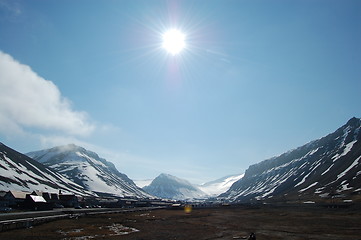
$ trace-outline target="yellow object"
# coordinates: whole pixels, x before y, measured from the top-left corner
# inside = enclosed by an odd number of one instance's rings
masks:
[[[184,209],[185,213],[189,214],[190,212],[191,214],[192,209],[192,205],[185,205]]]

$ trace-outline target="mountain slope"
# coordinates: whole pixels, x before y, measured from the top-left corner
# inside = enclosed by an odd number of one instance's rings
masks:
[[[9,191],[7,190],[26,191],[33,191],[35,190],[51,192],[58,192],[60,189],[64,192],[69,192],[84,196],[93,194],[90,192],[85,190],[80,186],[76,184],[59,174],[40,163],[0,143],[0,190]]]
[[[147,179],[143,180],[133,180],[136,185],[141,188],[142,188],[151,184],[151,182],[155,179]]]
[[[95,153],[78,146],[71,144],[68,145],[56,147],[49,149],[28,153],[27,155],[55,170],[86,189],[100,195],[129,196],[142,198],[147,197],[152,197],[136,186],[133,181],[129,179],[126,175],[119,172],[112,163],[100,157]]]
[[[226,192],[233,184],[235,182],[241,179],[244,175],[245,174],[239,174],[235,175],[231,175],[212,181],[205,183],[197,187],[204,192],[209,196],[217,196],[222,193]]]
[[[204,197],[206,194],[196,187],[187,181],[176,177],[171,175],[162,173],[152,181],[150,185],[143,188],[148,193],[161,198],[168,199],[182,200],[189,199]]]
[[[256,199],[281,199],[285,200],[306,199],[324,199],[333,197],[336,195],[342,195],[350,198],[354,197],[361,192],[361,133],[360,131],[361,119],[356,118],[352,118],[345,125],[338,129],[333,133],[276,157],[264,161],[249,167],[242,179],[234,183],[228,191],[219,196],[234,201],[248,201]]]

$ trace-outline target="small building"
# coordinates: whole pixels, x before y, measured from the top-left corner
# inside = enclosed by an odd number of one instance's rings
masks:
[[[43,194],[44,192],[36,190],[37,191],[33,191],[31,194],[31,195],[38,196],[43,196]]]
[[[0,191],[0,201],[5,201],[5,199],[4,198],[7,192],[5,191]]]
[[[79,206],[79,202],[77,196],[76,196],[73,194],[60,194],[59,197],[60,204],[61,204],[65,207],[75,207]]]
[[[8,201],[4,198],[6,194],[6,192],[4,191],[0,191],[0,211],[2,211],[6,209],[8,209],[9,205],[9,201]]]
[[[134,206],[137,207],[150,207],[151,206],[151,202],[149,201],[139,201],[135,202]]]
[[[26,195],[31,194],[30,192],[14,191],[9,191],[5,194],[4,199],[5,201],[9,201],[8,202],[9,207],[13,207],[17,208],[25,206],[24,205],[24,203],[26,199]]]
[[[48,202],[50,202],[51,198],[51,193],[47,192],[42,192],[42,195],[41,196]]]
[[[59,195],[56,193],[50,193],[50,202],[57,203],[61,200],[59,200]]]
[[[59,197],[57,193],[42,192],[42,194],[41,195],[37,194],[38,196],[42,196],[48,203],[52,203],[54,204],[59,203]]]
[[[51,204],[47,203],[47,201],[41,196],[34,195],[30,194],[28,194],[27,196],[26,194],[26,199],[24,203],[24,206],[29,209],[38,210],[48,210],[52,209],[52,208]]]
[[[123,198],[125,199],[119,199],[118,202],[118,206],[122,207],[123,208],[128,208],[135,207],[135,203],[138,201],[134,199],[127,199]]]

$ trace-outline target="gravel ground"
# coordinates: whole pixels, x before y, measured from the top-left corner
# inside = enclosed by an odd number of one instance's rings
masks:
[[[195,239],[247,239],[251,232],[255,233],[258,240],[265,239],[269,240],[278,239],[298,240],[303,239],[327,240],[352,239],[361,239],[361,211],[357,209],[329,209],[318,207],[279,207],[263,206],[261,207],[225,207],[206,209],[193,209],[190,213],[186,213],[182,210],[161,210],[116,214],[107,214],[87,216],[76,219],[67,219],[55,221],[26,229],[19,229],[0,233],[0,239],[26,239],[47,240],[52,239],[75,240],[100,239]]]

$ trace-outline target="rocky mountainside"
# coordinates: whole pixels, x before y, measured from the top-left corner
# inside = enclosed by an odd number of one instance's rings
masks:
[[[263,161],[248,168],[243,178],[233,184],[231,188],[225,193],[219,196],[232,201],[273,200],[299,200],[314,199],[321,200],[337,198],[337,197],[351,199],[360,197],[361,191],[361,133],[360,131],[361,119],[356,118],[352,118],[343,126],[338,129],[334,132],[322,138],[311,142],[305,145],[276,157]]]
[[[140,197],[138,198],[152,197],[134,184],[135,183],[124,174],[119,172],[112,163],[100,157],[95,153],[73,144],[56,147],[49,149],[27,153],[28,156],[56,171],[72,181],[83,187],[87,190],[95,193],[99,195],[110,195],[124,197]]]
[[[31,192],[35,190],[51,192],[57,193],[60,189],[63,192],[67,192],[85,196],[93,194],[91,192],[84,190],[82,186],[80,186],[49,168],[25,155],[14,150],[1,143],[0,144],[0,190],[6,191],[10,190],[23,191],[27,191]]]
[[[236,175],[231,175],[212,181],[208,182],[198,186],[198,188],[207,194],[208,196],[212,197],[220,195],[222,193],[226,192],[233,184],[235,182],[241,179],[244,175],[245,174],[238,174]]]
[[[162,173],[152,181],[152,183],[148,186],[143,187],[144,190],[150,194],[156,196],[160,198],[167,199],[181,200],[199,198],[206,196],[207,195],[194,185],[183,179],[181,179],[171,175]]]

